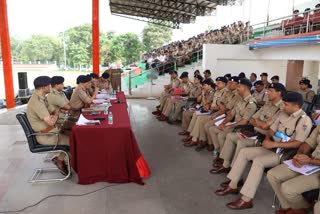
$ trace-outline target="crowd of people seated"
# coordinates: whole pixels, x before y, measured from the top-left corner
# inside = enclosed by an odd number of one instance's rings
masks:
[[[211,30],[188,39],[189,40],[176,41],[154,50],[144,55],[144,61],[150,66],[154,68],[157,67],[160,71],[167,72],[171,70],[175,60],[178,67],[182,67],[186,64],[190,64],[197,56],[196,52],[202,50],[203,44],[237,44],[242,43],[247,40],[248,36],[252,36],[253,32],[253,28],[250,26],[250,22],[246,22],[244,25],[241,21],[235,22],[228,26],[224,26],[220,29]]]
[[[27,109],[26,111],[27,117],[34,132],[39,133],[57,133],[57,135],[44,135],[36,136],[37,141],[39,144],[50,145],[69,145],[69,137],[70,131],[80,115],[81,109],[91,104],[100,90],[113,91],[109,73],[105,72],[99,77],[96,73],[92,73],[89,75],[81,75],[76,79],[77,85],[72,94],[70,100],[66,96],[63,92],[64,84],[64,77],[60,76],[54,76],[51,78],[47,76],[39,76],[34,81],[35,92],[32,95],[27,105]],[[66,162],[64,153],[61,153],[52,159],[53,162],[64,176],[68,174],[67,160]]]
[[[308,32],[320,30],[320,4],[317,4],[312,12],[310,8],[306,8],[303,13],[303,17],[299,15],[300,11],[298,10],[294,10],[293,13],[293,17],[290,19],[282,20],[280,28],[284,30],[285,35],[296,34],[303,33],[307,32],[307,26],[309,26]]]
[[[208,170],[212,174],[226,174],[226,179],[214,193],[221,197],[232,194],[240,194],[239,198],[225,205],[229,208],[235,210],[253,208],[253,201],[262,178],[267,170],[267,178],[282,207],[275,212],[288,214],[299,213],[306,213],[313,208],[314,203],[309,203],[301,194],[313,189],[318,189],[320,185],[320,170],[307,176],[291,170],[284,164],[284,160],[292,159],[292,163],[297,169],[309,163],[320,167],[320,127],[315,128],[312,120],[303,109],[303,103],[312,101],[315,95],[309,80],[305,78],[298,82],[300,91],[287,91],[286,87],[280,83],[280,76],[272,76],[269,83],[267,73],[262,73],[259,81],[256,74],[252,73],[248,79],[244,73],[234,76],[228,74],[218,77],[213,81],[210,70],[205,70],[203,78],[198,70],[194,72],[194,81],[190,82],[188,72],[183,72],[179,77],[176,71],[170,71],[171,82],[165,86],[160,98],[160,103],[153,113],[159,121],[165,121],[172,125],[181,122],[182,130],[178,135],[183,136],[182,142],[186,148],[194,148],[196,152],[207,150],[212,154],[212,169]],[[249,173],[244,180],[244,171],[248,165],[251,165]],[[316,213],[320,213],[319,202],[314,208]]]

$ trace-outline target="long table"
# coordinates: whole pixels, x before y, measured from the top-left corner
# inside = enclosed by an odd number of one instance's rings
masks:
[[[140,151],[134,134],[131,128],[125,96],[123,92],[118,92],[117,97],[119,102],[112,102],[112,107],[108,108],[113,112],[113,125],[108,124],[107,116],[102,112],[98,115],[93,116],[86,114],[83,115],[88,119],[92,119],[96,117],[104,117],[107,119],[101,121],[100,125],[79,126],[75,125],[72,129],[70,139],[71,167],[78,173],[78,184],[91,184],[97,182],[122,183],[134,182],[139,184],[143,184],[142,178],[146,178],[150,176],[150,170]]]

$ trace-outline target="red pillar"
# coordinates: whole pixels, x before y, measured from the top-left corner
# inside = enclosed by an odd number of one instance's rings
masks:
[[[99,35],[99,0],[92,0],[92,48],[93,66],[93,72],[99,75],[100,70],[99,68],[100,62],[99,61],[100,54]]]
[[[15,107],[14,89],[13,84],[12,67],[10,40],[8,24],[7,7],[6,0],[0,0],[0,33],[1,41],[2,57],[3,63],[4,81],[5,87],[6,101],[7,109]]]

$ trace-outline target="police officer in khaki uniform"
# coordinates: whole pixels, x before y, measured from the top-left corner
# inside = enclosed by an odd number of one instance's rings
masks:
[[[294,92],[288,92],[283,98],[283,111],[271,126],[268,134],[263,142],[262,147],[243,148],[239,153],[230,172],[227,177],[231,180],[228,186],[214,192],[218,195],[225,195],[239,192],[238,191],[237,185],[249,161],[252,160],[253,162],[245,183],[241,190],[242,197],[234,201],[227,204],[227,207],[234,209],[244,209],[251,208],[253,204],[252,200],[254,197],[262,177],[264,173],[264,169],[277,166],[280,162],[281,152],[282,149],[287,149],[298,148],[306,139],[310,132],[312,125],[312,121],[301,108],[303,101],[301,94]],[[287,142],[281,142],[282,140],[287,138]],[[280,139],[275,136],[281,136]],[[277,152],[274,151],[276,148]]]
[[[95,73],[91,73],[90,75],[91,79],[91,86],[88,90],[88,91],[90,95],[90,96],[94,96],[93,95],[97,86],[99,80],[99,76],[96,74]]]
[[[209,128],[209,135],[214,145],[214,155],[215,161],[220,161],[219,156],[220,151],[223,147],[226,137],[228,133],[232,132],[235,127],[241,125],[246,125],[257,109],[257,105],[255,100],[252,96],[250,92],[251,86],[250,80],[244,78],[239,80],[239,85],[237,90],[242,98],[242,100],[235,105],[235,106],[222,122],[219,126],[213,126]],[[234,117],[234,123],[232,121]]]
[[[263,106],[268,100],[267,93],[266,95],[267,90],[264,86],[264,83],[260,80],[258,81],[256,81],[254,85],[255,89],[252,95],[254,97],[257,102],[257,103],[259,106]]]
[[[214,84],[213,82],[209,80],[206,80],[202,82],[203,86],[201,94],[199,98],[202,107],[205,108],[209,109],[209,107],[211,104],[213,98],[214,92],[214,88],[213,90]],[[195,108],[191,108],[189,109],[184,111],[182,115],[182,127],[183,131],[179,133],[179,135],[188,136],[190,132],[188,132],[188,128],[192,118],[195,112]],[[184,142],[189,142],[191,139],[190,135],[187,140]]]
[[[51,88],[51,81],[50,77],[46,76],[38,76],[34,81],[35,92],[32,95],[27,105],[27,109],[26,114],[29,121],[34,132],[40,134],[36,136],[37,143],[45,145],[69,145],[69,137],[65,135],[59,133],[59,129],[55,126],[58,118],[58,111],[55,111],[51,114],[49,113],[48,108],[48,104],[44,96],[49,93]],[[52,160],[59,169],[62,174],[67,175],[68,173],[68,168],[65,162],[65,153],[60,153],[58,157],[53,158]],[[55,134],[48,134],[50,133],[57,133]]]
[[[160,105],[156,106],[157,110],[151,113],[157,116],[158,116],[161,114],[166,102],[167,98],[171,97],[171,92],[172,92],[174,88],[178,88],[180,84],[180,79],[179,81],[177,71],[170,71],[169,73],[171,77],[170,84],[164,86],[165,89],[164,92],[161,93],[160,98]]]
[[[303,79],[299,81],[299,85],[300,89],[298,92],[303,96],[304,101],[311,103],[312,103],[314,95],[315,95],[315,93],[312,89],[311,91],[312,85],[310,84],[310,80],[306,79]]]
[[[174,100],[179,100],[187,98],[190,92],[193,87],[193,83],[191,82],[190,81],[188,75],[189,75],[188,72],[183,72],[180,76],[181,82],[178,88],[182,89],[180,94],[173,94],[173,96],[168,97],[162,112],[157,118],[160,121],[168,121],[170,113],[173,107]]]
[[[212,114],[211,117],[212,120],[208,122],[200,124],[200,136],[203,136],[205,142],[206,138],[208,143],[207,148],[208,151],[213,151],[214,149],[214,145],[212,140],[209,135],[209,128],[215,125],[215,121],[218,116],[225,114],[225,115],[229,114],[234,107],[242,98],[239,94],[237,89],[239,84],[239,80],[238,76],[231,76],[228,82],[228,90],[225,94],[224,98],[225,99],[220,102],[221,104],[220,109],[219,111]],[[199,151],[200,148],[195,148]]]
[[[208,79],[203,82],[203,86],[206,90],[206,92],[203,91],[202,94],[203,99],[202,102],[202,107],[201,107],[203,111],[208,112],[210,111],[210,107],[212,103],[214,96],[215,91],[214,88],[215,84],[209,79]],[[193,112],[192,118],[189,124],[187,131],[190,133],[193,129],[196,122],[197,118],[202,116],[204,115],[199,115],[200,112],[198,111],[194,111],[196,112]],[[190,135],[189,136],[183,139],[182,141],[185,142],[184,145],[184,146],[189,147],[194,146],[198,143],[192,141],[192,136]]]
[[[97,86],[100,90],[104,90],[107,91],[112,92],[113,90],[110,79],[108,78],[110,77],[109,73],[105,72],[106,73],[103,73],[97,82]]]
[[[267,89],[269,87],[270,83],[268,81],[268,73],[261,73],[260,77],[262,82],[263,82],[265,88]]]
[[[282,208],[277,212],[286,213],[307,213],[306,209],[310,207],[310,204],[303,198],[302,193],[315,189],[318,189],[320,185],[320,172],[316,172],[307,176],[290,170],[286,164],[282,164],[268,171],[267,178],[278,198],[280,202]],[[318,126],[312,133],[299,148],[297,153],[292,160],[294,165],[299,168],[306,164],[310,164],[320,166],[320,126]]]
[[[72,95],[70,100],[70,104],[72,108],[72,112],[71,110],[72,115],[76,117],[80,115],[80,110],[85,107],[85,105],[92,103],[92,102],[95,98],[98,92],[99,88],[95,88],[95,91],[92,96],[89,95],[88,90],[91,86],[91,77],[87,75],[82,75],[78,77],[79,84],[78,85],[75,89]]]
[[[211,105],[210,110],[213,113],[217,112],[220,110],[221,102],[222,101],[224,100],[224,96],[227,90],[226,86],[228,81],[227,78],[223,77],[219,77],[217,78],[216,79],[216,90],[214,94],[213,100]],[[190,134],[191,137],[192,135],[192,141],[194,142],[198,142],[198,140],[201,140],[198,144],[197,148],[198,147],[202,148],[206,147],[206,143],[204,140],[205,136],[201,136],[202,138],[200,139],[200,128],[204,128],[205,127],[200,127],[200,124],[204,124],[209,121],[211,120],[211,116],[212,114],[208,115],[200,116],[198,116],[196,120],[195,124]]]
[[[57,125],[60,130],[61,130],[65,122],[68,118],[66,117],[68,112],[71,108],[69,101],[63,92],[64,84],[64,78],[61,76],[53,76],[51,79],[51,85],[52,89],[50,93],[46,96],[46,100],[47,100],[49,106],[48,107],[49,113],[51,114],[57,111],[59,112],[59,117],[57,121]]]
[[[286,89],[280,82],[275,84],[271,84],[268,90],[268,96],[269,102],[259,109],[259,111],[255,113],[252,117],[248,123],[255,127],[255,131],[261,134],[266,135],[271,125],[276,119],[280,113],[280,109],[282,102],[282,96],[286,93]],[[238,134],[241,133],[229,133],[226,138],[226,140],[222,150],[220,156],[223,160],[223,164],[216,164],[211,172],[214,173],[218,173],[227,172],[230,168],[232,160],[235,160],[239,152],[243,148],[248,147],[252,147],[256,145],[256,139],[247,139]]]
[[[202,85],[201,83],[203,78],[199,75],[195,75],[194,78],[194,82],[193,87],[190,92],[187,100],[185,100],[177,99],[173,100],[173,109],[169,118],[169,119],[168,123],[171,124],[175,122],[176,122],[177,118],[181,120],[182,111],[184,106],[188,105],[187,108],[194,106],[195,106],[198,101],[198,97],[201,95],[202,89]]]

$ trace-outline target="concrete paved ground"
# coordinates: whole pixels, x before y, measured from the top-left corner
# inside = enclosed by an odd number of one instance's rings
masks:
[[[146,185],[142,186],[135,184],[124,184],[113,186],[95,193],[79,197],[52,197],[36,206],[28,209],[21,213],[44,214],[51,214],[55,213],[64,214],[76,213],[113,214],[184,214],[243,213],[254,214],[275,213],[271,206],[273,193],[266,179],[264,177],[254,201],[254,208],[238,212],[230,210],[225,206],[226,203],[237,198],[239,196],[231,196],[219,197],[212,193],[225,179],[225,175],[212,175],[208,172],[211,164],[211,155],[206,151],[199,153],[191,149],[183,147],[178,134],[180,127],[157,121],[151,113],[158,101],[136,100],[128,100],[132,126],[141,150],[151,169],[153,175],[145,181]],[[14,115],[22,108],[0,113],[0,211],[11,210],[18,210],[35,203],[48,195],[59,194],[81,194],[101,188],[111,184],[105,183],[98,183],[91,185],[79,185],[75,183],[75,176],[67,181],[58,183],[38,184],[31,184],[27,181],[31,177],[34,168],[50,164],[43,161],[45,155],[33,154],[29,152],[22,129],[16,120]]]

